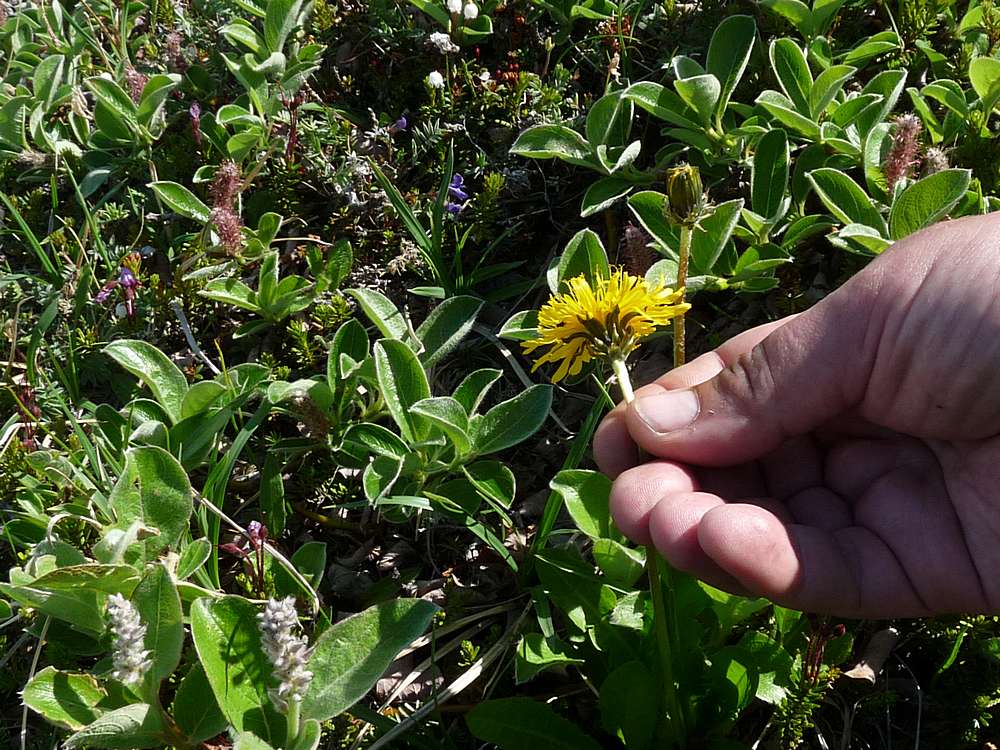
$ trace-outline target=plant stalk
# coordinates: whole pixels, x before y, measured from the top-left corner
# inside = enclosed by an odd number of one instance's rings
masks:
[[[286,749],[291,750],[294,746],[299,733],[300,725],[301,700],[289,700],[286,716]]]
[[[661,665],[661,671],[663,683],[664,716],[672,740],[682,740],[685,735],[683,714],[681,710],[673,674],[672,649],[665,602],[658,564],[658,555],[655,549],[651,547],[646,549],[646,559],[645,566],[654,613],[653,623]],[[636,399],[624,358],[616,357],[609,362],[616,378],[625,403],[630,403]]]
[[[693,227],[683,223],[680,228],[680,243],[676,287],[682,289],[686,286],[688,271],[691,242]],[[682,314],[673,319],[673,356],[675,368],[684,364],[686,360],[685,337],[685,316]],[[685,301],[682,296],[681,302]]]

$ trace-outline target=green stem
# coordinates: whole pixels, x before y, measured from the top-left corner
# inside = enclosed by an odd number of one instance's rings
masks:
[[[683,714],[681,710],[673,674],[673,667],[671,641],[668,625],[666,607],[659,571],[659,556],[654,548],[648,548],[645,567],[654,611],[653,624],[660,657],[666,718],[672,740],[682,742],[685,734]]]
[[[669,735],[674,740],[684,738],[684,718],[681,711],[673,675],[672,648],[663,589],[661,584],[656,550],[651,547],[646,550],[646,570],[654,613],[653,623],[661,665],[661,672],[663,683],[663,717],[669,729]],[[617,357],[610,360],[610,365],[619,385],[624,403],[631,403],[635,396],[624,358]],[[677,624],[675,619],[673,625],[676,633]]]
[[[286,715],[287,732],[286,733],[286,750],[293,748],[299,733],[301,702],[298,700],[290,700],[288,703],[288,709]]]
[[[622,393],[622,398],[625,403],[631,403],[635,397],[629,374],[623,358],[617,357],[611,360],[611,367]]]
[[[680,243],[676,286],[681,289],[685,287],[687,279],[692,233],[692,227],[685,224],[680,227]],[[673,326],[674,344],[673,349],[674,367],[678,367],[686,362],[685,337],[685,316],[682,314],[673,319]]]

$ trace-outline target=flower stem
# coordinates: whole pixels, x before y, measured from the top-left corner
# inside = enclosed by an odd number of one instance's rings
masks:
[[[615,357],[610,363],[622,394],[623,401],[628,404],[632,402],[635,397],[629,374],[623,358]]]
[[[682,289],[686,287],[692,234],[692,227],[682,223],[680,230],[680,243],[676,287]],[[682,314],[673,319],[674,348],[673,346],[674,368],[685,363],[686,352],[685,347],[685,316]]]
[[[289,700],[286,716],[286,750],[293,748],[299,733],[301,701],[297,700]]]
[[[664,718],[669,729],[669,734],[675,741],[684,737],[684,718],[681,711],[673,675],[672,649],[665,602],[658,566],[658,555],[655,549],[651,547],[647,549],[645,566],[654,613],[653,625],[658,646],[663,684],[664,710]],[[616,356],[610,363],[620,388],[625,403],[631,403],[636,398],[624,359]]]

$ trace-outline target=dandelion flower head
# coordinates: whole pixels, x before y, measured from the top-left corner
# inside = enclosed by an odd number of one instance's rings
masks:
[[[560,363],[551,381],[558,382],[566,377],[578,375],[585,364],[595,358],[622,359],[637,348],[641,340],[686,311],[691,306],[683,302],[683,289],[676,290],[661,284],[649,285],[640,277],[634,276],[622,269],[613,269],[608,278],[599,279],[592,285],[583,274],[568,281],[568,290],[549,299],[538,313],[538,337],[521,344],[527,354],[544,347],[549,347],[536,361],[532,371],[547,363]]]

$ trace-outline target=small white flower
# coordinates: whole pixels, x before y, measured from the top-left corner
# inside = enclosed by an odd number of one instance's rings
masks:
[[[430,73],[427,77],[427,81],[428,85],[435,89],[443,89],[445,84],[444,79],[441,73],[435,70]]]
[[[479,75],[479,79],[483,84],[488,83],[491,79],[491,75],[489,71],[484,69]]]
[[[446,54],[458,52],[460,48],[452,41],[448,34],[441,32],[434,32],[430,34],[429,41],[441,54]]]
[[[455,14],[462,12],[462,0],[447,0],[447,8],[450,13]]]
[[[140,684],[152,663],[148,657],[151,653],[143,648],[147,628],[141,621],[138,611],[131,602],[118,593],[108,597],[107,608],[113,638],[112,669],[112,676],[124,684],[132,686]]]
[[[275,680],[279,682],[279,688],[268,691],[272,701],[280,711],[287,711],[289,702],[300,702],[304,697],[313,676],[307,668],[309,658],[312,652],[305,637],[291,632],[299,625],[293,597],[287,597],[281,600],[269,599],[264,611],[257,614],[262,646],[273,667]]]
[[[472,2],[468,2],[464,7],[463,11],[465,19],[472,21],[478,17],[479,11],[478,6]]]

